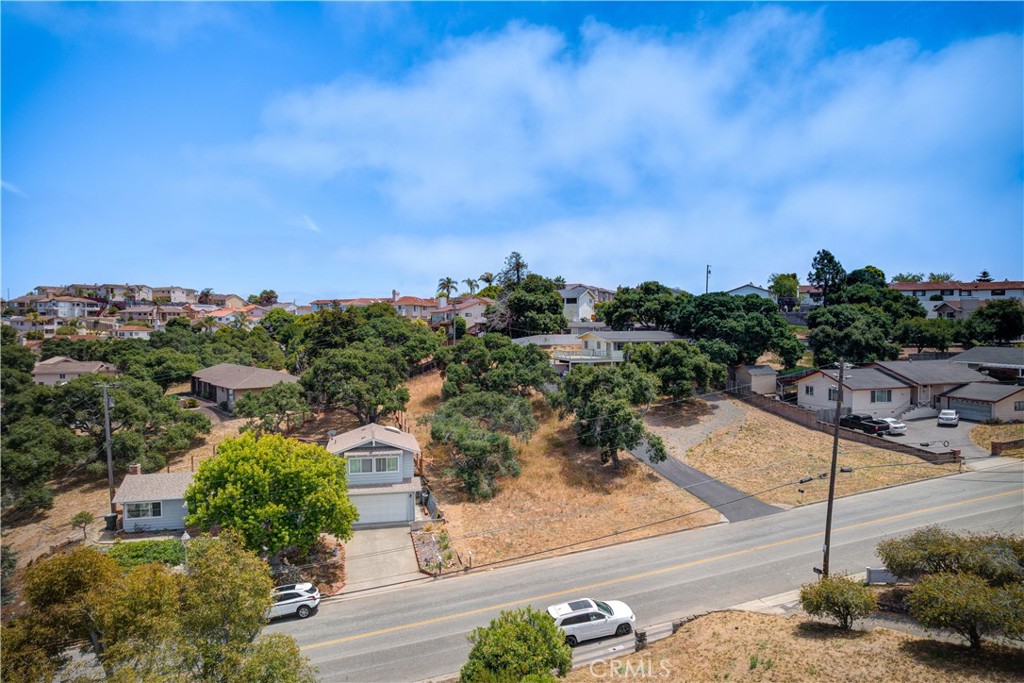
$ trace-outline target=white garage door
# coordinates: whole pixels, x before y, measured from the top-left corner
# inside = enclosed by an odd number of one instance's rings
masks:
[[[950,399],[950,408],[957,410],[963,419],[980,422],[991,418],[992,404],[965,400],[963,399]]]
[[[409,514],[409,494],[402,493],[400,494],[385,494],[366,496],[351,496],[350,499],[359,511],[358,525],[394,522],[406,522],[411,521]]]

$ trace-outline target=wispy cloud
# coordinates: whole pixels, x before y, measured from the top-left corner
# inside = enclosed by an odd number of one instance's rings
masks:
[[[321,230],[318,224],[314,222],[312,218],[306,214],[301,215],[301,222],[304,227],[308,230],[315,233],[320,233]]]
[[[0,186],[2,189],[22,197],[27,197],[27,194],[15,185],[6,181],[0,181]]]

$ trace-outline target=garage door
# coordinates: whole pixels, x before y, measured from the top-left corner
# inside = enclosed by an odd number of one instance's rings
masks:
[[[350,499],[359,511],[358,525],[397,522],[406,522],[411,521],[409,514],[409,493],[385,494],[366,496],[351,496]]]
[[[950,408],[958,411],[962,419],[974,421],[983,421],[991,418],[991,414],[992,404],[965,400],[961,399],[950,399]]]

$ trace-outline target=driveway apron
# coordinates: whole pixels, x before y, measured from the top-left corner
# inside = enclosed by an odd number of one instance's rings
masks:
[[[352,540],[346,544],[346,570],[347,578],[343,594],[374,588],[397,584],[425,577],[419,570],[408,526],[362,529],[355,531]]]

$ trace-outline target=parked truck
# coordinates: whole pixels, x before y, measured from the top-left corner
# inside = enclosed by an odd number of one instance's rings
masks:
[[[884,421],[876,419],[869,415],[865,414],[850,414],[840,418],[840,425],[847,428],[861,430],[868,434],[881,435],[889,432],[889,424]]]

